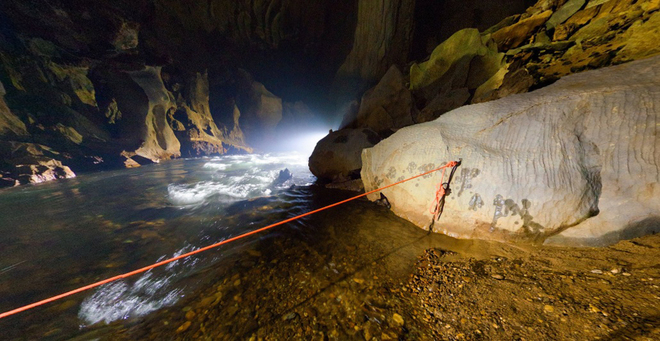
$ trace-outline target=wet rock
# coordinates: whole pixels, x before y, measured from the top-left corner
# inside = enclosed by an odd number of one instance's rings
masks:
[[[658,171],[653,162],[613,156],[646,153],[646,146],[660,143],[657,136],[647,134],[647,123],[659,114],[644,93],[653,93],[660,85],[655,70],[660,64],[657,57],[564,78],[553,85],[530,93],[457,109],[434,121],[399,130],[389,138],[363,152],[362,178],[367,191],[396,182],[402,175],[408,177],[440,166],[442,162],[464,158],[456,178],[437,231],[454,236],[489,238],[507,238],[491,231],[503,230],[525,238],[540,238],[554,231],[563,230],[561,236],[596,240],[609,233],[616,233],[630,226],[630,219],[637,221],[651,217],[660,206],[654,191]],[[383,191],[392,205],[392,211],[421,227],[427,227],[432,219],[428,210],[439,175],[389,188]],[[606,122],[627,122],[630,139],[619,134],[620,125],[612,125]],[[635,182],[615,171],[620,167],[634,170]],[[553,144],[539,138],[548,127],[553,127]],[[550,159],[562,159],[564,166],[545,164]],[[607,158],[601,153],[614,147]],[[546,150],[547,156],[539,156],[538,150]],[[640,201],[630,201],[630,197],[645,198]],[[566,181],[565,185],[555,186],[556,181]],[[607,91],[607,99],[598,91]],[[547,147],[532,146],[539,142]],[[492,156],[502,152],[501,158]],[[605,120],[603,115],[614,115]],[[569,167],[565,162],[576,164]],[[527,133],[517,133],[521,129]]]
[[[176,329],[176,333],[182,333],[188,330],[190,327],[192,323],[191,321],[186,321],[180,326]]]
[[[285,321],[287,321],[292,320],[300,316],[295,312],[291,312],[287,314],[283,317],[284,322]]]
[[[363,192],[364,188],[363,183],[361,179],[355,179],[353,180],[334,182],[325,185],[326,188],[336,189],[357,192]]]
[[[285,185],[285,183],[293,178],[293,177],[292,173],[286,168],[284,169],[279,171],[277,178],[271,183],[270,187],[276,187]]]

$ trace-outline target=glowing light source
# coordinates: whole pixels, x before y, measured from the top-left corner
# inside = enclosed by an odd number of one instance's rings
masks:
[[[275,145],[271,147],[273,151],[295,151],[307,155],[311,155],[318,141],[328,135],[328,131],[326,130],[322,132],[317,131],[298,133],[293,133],[285,136],[281,134],[280,140]]]

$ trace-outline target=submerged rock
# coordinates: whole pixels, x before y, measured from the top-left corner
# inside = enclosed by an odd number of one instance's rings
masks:
[[[362,176],[366,192],[440,166],[448,161],[462,158],[463,162],[456,175],[440,222],[435,224],[435,231],[458,237],[501,238],[516,237],[539,240],[559,234],[554,240],[561,243],[608,242],[611,235],[633,237],[635,232],[650,232],[660,227],[657,221],[660,204],[659,182],[660,138],[657,133],[660,103],[660,57],[569,76],[543,89],[490,102],[459,108],[434,121],[405,128],[373,147],[362,151]],[[396,214],[425,229],[431,221],[429,210],[440,175],[435,174],[384,190]]]

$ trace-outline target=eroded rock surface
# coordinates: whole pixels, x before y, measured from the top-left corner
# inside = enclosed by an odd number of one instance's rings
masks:
[[[363,151],[362,178],[368,191],[432,169],[452,160],[463,159],[463,163],[458,170],[440,222],[435,224],[435,231],[459,237],[500,238],[516,237],[540,240],[559,233],[563,243],[595,243],[599,240],[609,243],[608,236],[626,231],[628,238],[637,230],[647,232],[658,229],[657,218],[660,211],[660,142],[658,121],[660,104],[660,58],[656,57],[618,66],[573,75],[535,92],[456,109],[434,121],[402,129],[374,147]],[[429,210],[440,175],[434,174],[383,191],[395,213],[423,228],[428,228],[431,218]]]

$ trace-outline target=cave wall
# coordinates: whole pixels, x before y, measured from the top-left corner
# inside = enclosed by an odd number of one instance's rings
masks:
[[[250,151],[264,130],[273,130],[282,118],[284,104],[310,98],[311,106],[320,106],[327,96],[312,96],[324,92],[349,49],[354,23],[351,19],[357,0],[334,4],[329,1],[319,1],[310,6],[308,2],[296,0],[248,1],[174,1],[170,0],[100,1],[63,0],[29,1],[8,0],[0,2],[0,139],[3,143],[1,173],[4,185],[33,181],[34,167],[18,172],[17,163],[39,165],[48,149],[47,156],[77,172],[118,167],[132,167],[182,156],[188,157]],[[56,172],[53,167],[52,173],[70,176],[73,172]],[[269,92],[278,87],[278,95]]]
[[[335,96],[341,99],[348,98],[362,92],[379,80],[392,65],[405,65],[409,54],[413,27],[415,0],[360,0],[358,4],[358,15],[353,44],[351,51],[337,72],[334,87]]]
[[[428,56],[437,45],[444,41],[457,31],[467,28],[475,28],[482,32],[499,22],[504,18],[514,15],[524,13],[527,8],[535,4],[537,0],[515,0],[493,1],[467,0],[416,0],[415,9],[415,23],[411,54],[411,60],[422,60]]]

